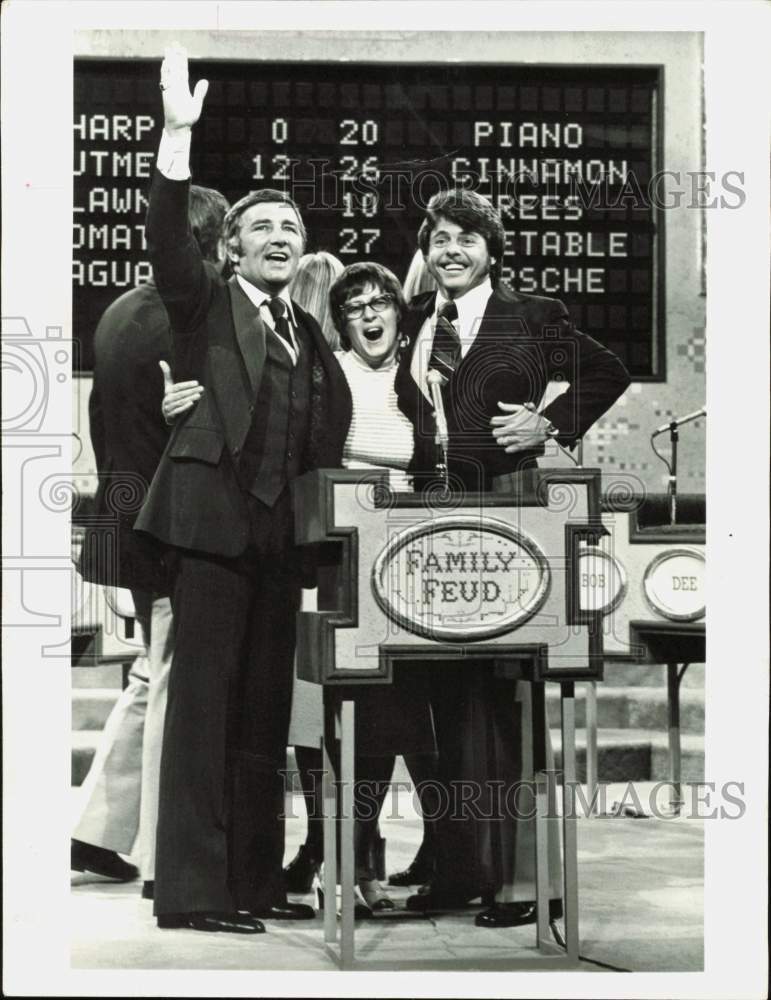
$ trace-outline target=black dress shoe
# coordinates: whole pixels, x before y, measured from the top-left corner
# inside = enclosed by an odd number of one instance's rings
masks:
[[[475,925],[480,927],[495,928],[502,928],[520,926],[536,923],[537,917],[536,904],[533,900],[523,902],[496,902],[488,909],[476,915],[475,920]],[[549,904],[549,922],[560,919],[563,915],[562,899],[550,899]]]
[[[311,891],[314,879],[319,873],[321,866],[321,860],[317,859],[312,851],[306,844],[301,844],[294,858],[283,871],[285,888],[290,893],[307,893]]]
[[[305,904],[283,902],[269,907],[256,910],[250,910],[249,912],[252,917],[263,919],[290,920],[307,920],[314,919],[316,914],[312,906]]]
[[[147,900],[154,900],[154,880],[147,880],[143,882],[141,894],[141,898]]]
[[[139,876],[139,869],[122,859],[117,852],[86,843],[72,838],[71,843],[71,869],[82,872],[86,871],[123,882],[132,881]]]
[[[189,913],[165,914],[157,916],[157,926],[162,929],[191,929],[199,931],[247,934],[265,933],[265,927],[261,922],[249,914],[202,911]]]
[[[404,886],[421,885],[430,881],[434,874],[434,860],[421,847],[412,862],[405,870],[389,875],[388,884],[392,886]]]
[[[439,888],[432,886],[425,891],[420,891],[416,894],[409,896],[406,901],[406,909],[413,912],[431,912],[466,908],[475,899],[482,896],[484,905],[489,898],[489,893],[474,890],[462,891]]]

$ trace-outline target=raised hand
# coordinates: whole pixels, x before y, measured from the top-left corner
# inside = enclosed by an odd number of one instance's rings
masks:
[[[166,361],[160,361],[159,364],[163,373],[164,383],[164,395],[162,405],[162,413],[167,424],[172,424],[184,413],[197,403],[204,391],[204,387],[196,381],[174,383],[169,366]]]
[[[188,58],[186,49],[176,42],[165,49],[165,55],[161,68],[161,87],[163,99],[165,129],[169,134],[191,128],[199,119],[204,98],[208,90],[208,80],[199,80],[191,94],[188,75]]]

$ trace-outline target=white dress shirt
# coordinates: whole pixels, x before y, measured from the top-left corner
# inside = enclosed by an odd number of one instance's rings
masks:
[[[453,325],[459,337],[461,348],[461,357],[465,358],[476,338],[492,292],[492,282],[488,278],[462,296],[453,300],[458,310],[458,316]],[[434,310],[424,323],[417,337],[410,368],[412,376],[427,399],[431,399],[426,377],[433,344],[434,334],[439,312],[449,300],[441,291],[437,291]]]
[[[240,287],[259,311],[260,317],[277,338],[290,355],[294,365],[298,362],[299,348],[296,333],[296,323],[288,288],[284,288],[276,297],[280,298],[286,305],[286,315],[289,325],[290,334],[292,341],[291,345],[282,337],[275,333],[275,322],[269,306],[272,296],[264,292],[255,285],[245,280],[240,274],[236,274],[236,279]]]

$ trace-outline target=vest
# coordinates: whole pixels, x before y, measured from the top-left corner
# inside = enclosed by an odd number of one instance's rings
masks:
[[[295,329],[300,352],[296,367],[273,331],[266,332],[266,358],[251,425],[245,440],[238,466],[238,474],[241,487],[269,507],[273,506],[289,482],[302,472],[310,420],[310,383],[313,347],[311,340],[303,330]]]

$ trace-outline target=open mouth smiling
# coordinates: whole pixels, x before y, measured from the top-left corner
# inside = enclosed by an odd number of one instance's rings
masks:
[[[380,326],[370,326],[363,329],[362,333],[366,340],[370,342],[377,342],[381,337],[384,329]]]
[[[281,264],[288,262],[289,256],[287,253],[280,251],[272,251],[266,255],[266,259],[273,263]]]

